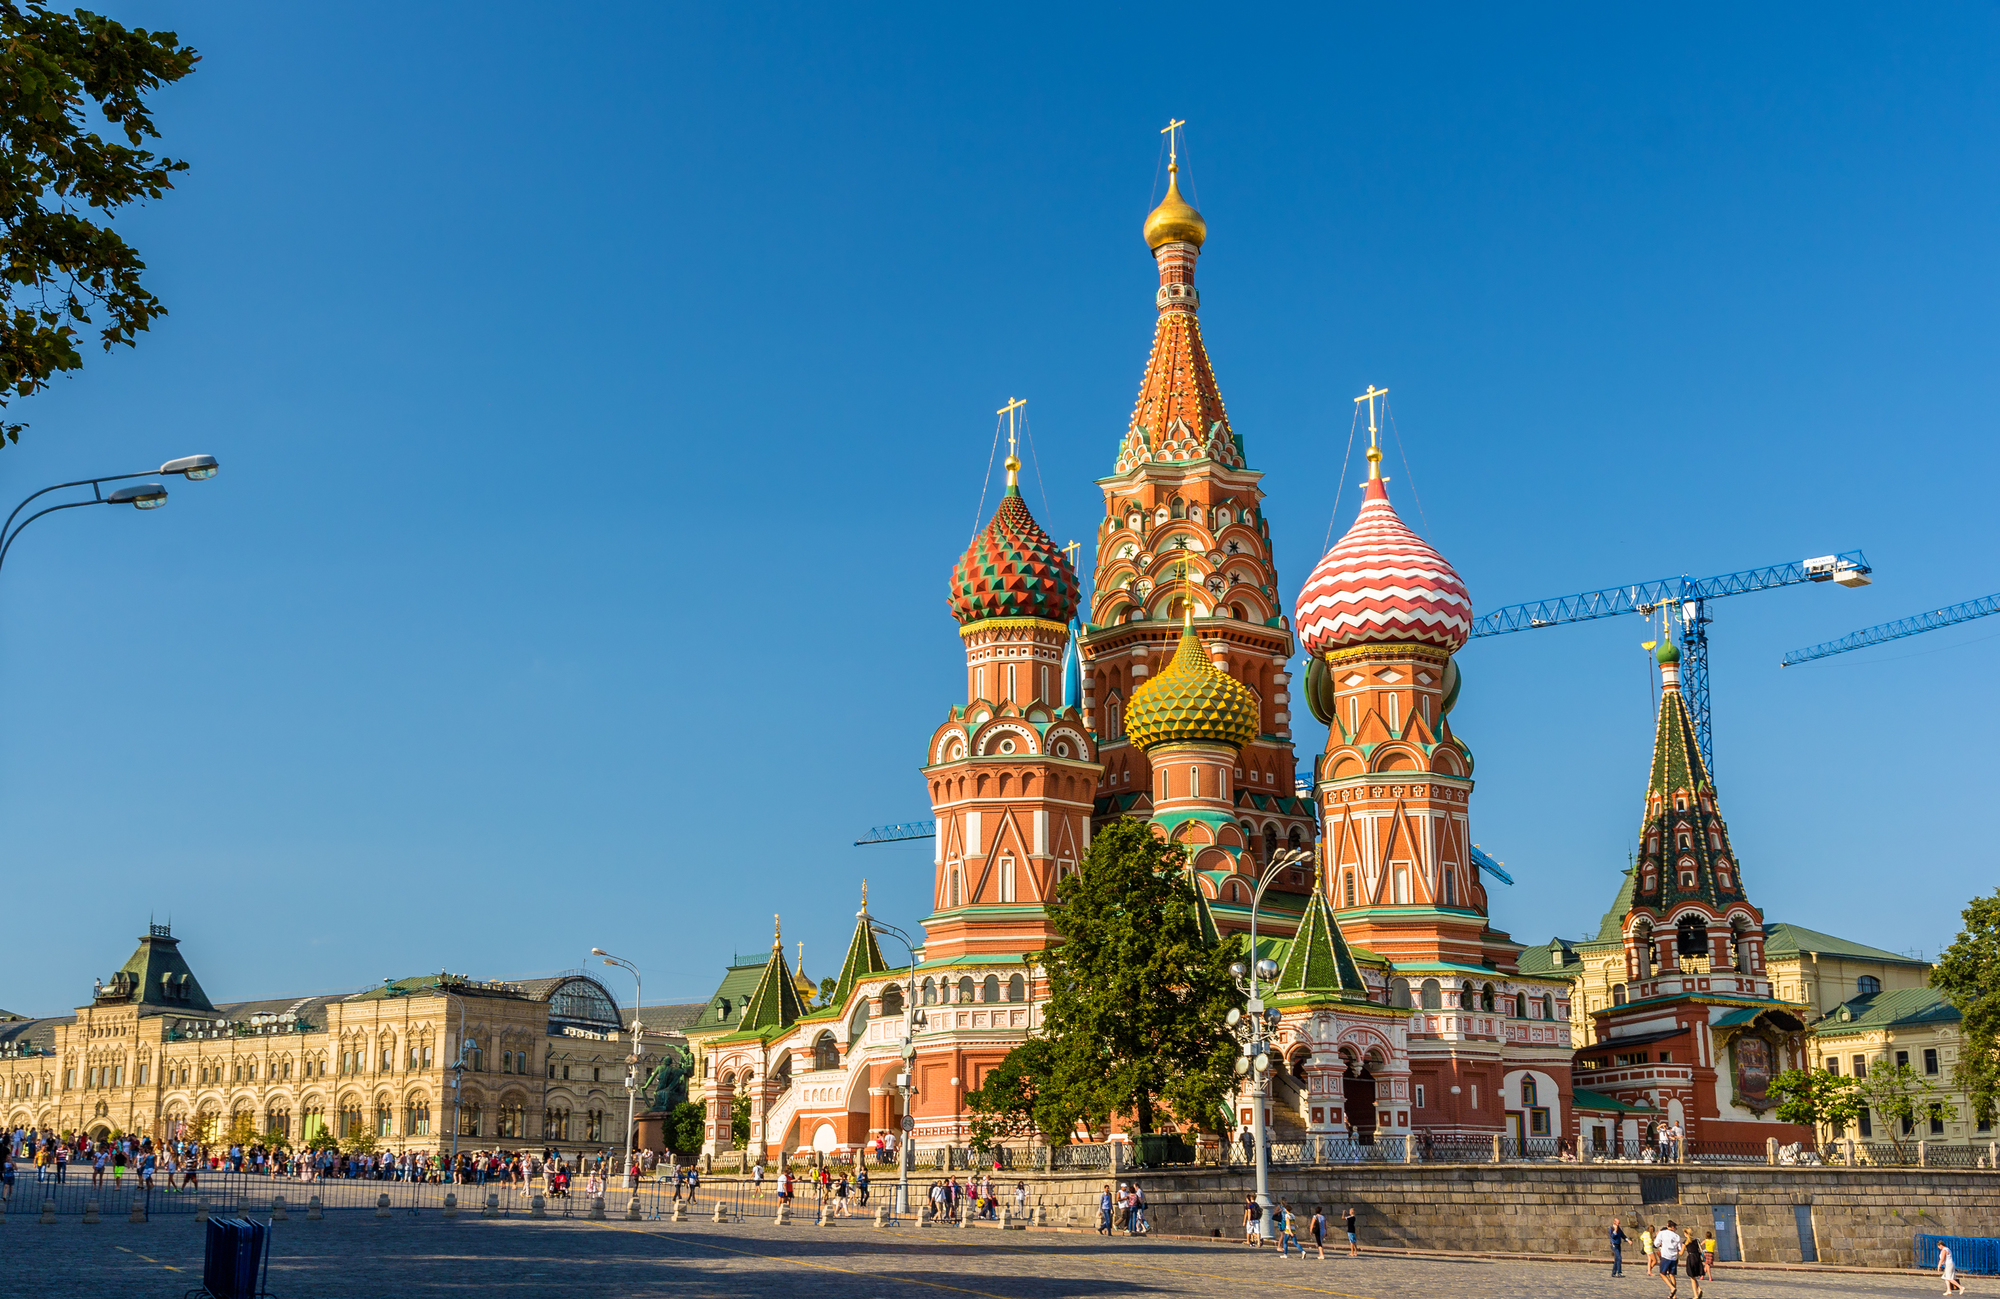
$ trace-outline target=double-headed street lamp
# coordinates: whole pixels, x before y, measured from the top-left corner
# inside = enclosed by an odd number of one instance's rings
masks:
[[[631,1048],[626,1058],[625,1086],[628,1092],[628,1116],[623,1168],[623,1187],[636,1190],[636,1182],[632,1166],[634,1130],[636,1119],[636,1092],[639,1085],[637,1071],[643,1055],[642,1042],[643,1025],[639,1017],[643,1007],[643,992],[639,969],[632,962],[611,955],[602,949],[593,947],[590,954],[603,958],[604,964],[622,968],[633,974],[635,981],[635,1009],[631,1029]]]
[[[62,510],[100,504],[128,504],[143,510],[156,508],[166,502],[167,492],[164,486],[156,482],[140,484],[104,491],[104,484],[145,477],[177,475],[191,481],[212,478],[220,467],[214,456],[198,455],[173,460],[161,465],[158,470],[112,475],[52,485],[25,498],[0,526],[0,566],[4,563],[13,543],[26,526],[45,515]],[[32,503],[51,492],[88,486],[94,495],[89,499],[61,502],[43,508],[23,519],[19,515]]]
[[[897,1077],[897,1089],[902,1099],[901,1138],[898,1147],[899,1180],[894,1210],[899,1217],[909,1214],[909,1174],[911,1162],[911,1138],[915,1123],[909,1113],[911,1096],[914,1092],[913,1075],[915,1053],[914,1034],[916,1029],[927,1026],[927,1019],[918,1002],[915,975],[917,959],[913,943],[908,935],[899,928],[873,919],[866,910],[865,902],[857,917],[867,923],[872,933],[889,935],[901,942],[910,953],[909,980],[905,1002],[905,1024],[900,1043],[902,1067]]]
[[[1247,1024],[1248,1039],[1237,1065],[1238,1073],[1250,1076],[1255,1112],[1256,1200],[1259,1211],[1259,1233],[1266,1241],[1274,1237],[1273,1206],[1269,1191],[1269,1139],[1267,1107],[1271,1061],[1267,1035],[1277,1027],[1280,1016],[1276,1007],[1265,1007],[1258,984],[1275,982],[1280,970],[1276,962],[1257,956],[1257,922],[1259,906],[1267,887],[1284,871],[1311,857],[1310,849],[1284,849],[1272,856],[1253,893],[1250,915],[1250,962],[1233,962],[1229,971],[1249,999],[1242,1011],[1232,1008],[1226,1018],[1233,1030]]]

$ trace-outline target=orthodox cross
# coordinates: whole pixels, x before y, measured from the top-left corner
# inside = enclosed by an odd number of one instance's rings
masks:
[[[1175,119],[1170,119],[1169,124],[1160,132],[1168,136],[1170,153],[1169,163],[1170,169],[1177,166],[1177,141],[1179,129],[1186,125],[1185,120]]]
[[[1071,539],[1062,549],[1074,568],[1079,557],[1081,543]]]
[[[1017,428],[1017,411],[1025,406],[1025,399],[1010,399],[1009,403],[995,413],[1008,417],[1010,458],[1014,458],[1016,454]]]
[[[1376,399],[1381,398],[1386,406],[1387,389],[1378,389],[1371,383],[1366,392],[1353,400],[1357,406],[1364,401],[1368,402],[1370,414],[1370,445],[1367,455],[1370,467],[1368,476],[1372,479],[1379,478],[1379,463],[1381,456],[1378,440],[1378,428],[1376,414]]]

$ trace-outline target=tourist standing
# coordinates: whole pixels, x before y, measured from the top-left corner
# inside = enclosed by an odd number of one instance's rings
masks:
[[[1107,1183],[1103,1188],[1100,1196],[1099,1211],[1098,1234],[1111,1235],[1113,1219],[1113,1195],[1111,1186]]]
[[[1327,1224],[1323,1207],[1315,1205],[1310,1223],[1310,1229],[1315,1243],[1318,1261],[1325,1261],[1324,1242]]]
[[[1349,1257],[1357,1259],[1360,1255],[1358,1243],[1358,1218],[1354,1209],[1350,1206],[1344,1209],[1343,1222],[1349,1246]]]
[[[1609,1240],[1612,1257],[1612,1265],[1611,1276],[1622,1277],[1622,1249],[1628,1238],[1622,1230],[1619,1219],[1614,1217],[1609,1232]]]

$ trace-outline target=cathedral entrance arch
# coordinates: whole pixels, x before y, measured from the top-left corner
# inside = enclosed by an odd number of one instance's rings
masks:
[[[1343,1078],[1343,1102],[1357,1144],[1370,1145],[1374,1143],[1377,1115],[1376,1109],[1377,1087],[1370,1060],[1343,1053],[1343,1059],[1347,1066]]]

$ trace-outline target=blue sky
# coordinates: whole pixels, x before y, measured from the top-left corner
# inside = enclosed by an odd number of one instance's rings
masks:
[[[649,998],[702,999],[733,952],[764,951],[776,911],[815,976],[833,972],[865,874],[877,914],[909,926],[927,899],[928,846],[850,847],[870,824],[926,816],[921,749],[964,681],[945,579],[974,522],[998,405],[1031,402],[1030,506],[1059,537],[1088,536],[1147,355],[1155,277],[1138,229],[1159,184],[1158,127],[1188,118],[1190,188],[1211,228],[1200,270],[1205,334],[1232,417],[1266,483],[1287,600],[1358,503],[1359,453],[1342,474],[1354,392],[1393,389],[1392,491],[1403,513],[1460,568],[1480,608],[1680,572],[1702,575],[1861,546],[1877,568],[1871,588],[1804,587],[1721,602],[1713,629],[1718,783],[1751,894],[1770,916],[1895,949],[1937,950],[1996,875],[1986,764],[1999,621],[1780,672],[1783,650],[1996,589],[1996,14],[1989,7],[1427,10],[765,8],[111,5],[121,20],[175,28],[206,56],[194,78],[158,97],[169,150],[193,163],[176,193],[126,222],[171,313],[142,343],[15,409],[32,427],[0,460],[5,492],[210,451],[225,467],[154,513],[86,510],[36,523],[0,576],[0,811],[13,956],[0,1006],[45,1014],[76,1005],[159,914],[217,998],[332,990],[440,968],[496,976],[573,967],[597,944],[641,963]],[[1510,865],[1494,921],[1526,942],[1594,928],[1634,842],[1652,720],[1637,618],[1475,643],[1455,724],[1477,754],[1476,837]]]

